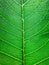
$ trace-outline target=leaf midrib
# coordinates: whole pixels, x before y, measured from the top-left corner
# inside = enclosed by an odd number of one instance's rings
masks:
[[[22,65],[24,65],[24,0],[22,0],[22,5],[21,3],[22,6],[21,7],[22,19]]]

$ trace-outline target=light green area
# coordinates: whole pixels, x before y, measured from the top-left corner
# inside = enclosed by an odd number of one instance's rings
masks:
[[[22,61],[24,61],[23,65],[49,65],[49,0],[0,0],[0,65],[22,65]],[[22,5],[20,4],[24,4],[24,6],[22,9]],[[22,19],[23,17],[24,23],[23,25],[22,21],[23,23]],[[22,28],[23,26],[24,24],[24,28]],[[24,43],[24,47],[22,47],[23,45]],[[21,59],[25,58],[24,59],[24,60]],[[24,54],[23,52],[24,49]],[[23,16],[22,14],[23,12]],[[25,55],[22,55],[23,54]],[[22,57],[23,56],[25,57]]]

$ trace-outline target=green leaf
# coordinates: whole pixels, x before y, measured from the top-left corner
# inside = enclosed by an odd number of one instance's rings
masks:
[[[0,8],[1,6],[0,11],[0,65],[49,65],[49,0],[0,0]]]

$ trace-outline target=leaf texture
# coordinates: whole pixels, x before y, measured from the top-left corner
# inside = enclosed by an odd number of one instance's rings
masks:
[[[49,65],[49,0],[0,0],[0,65]]]

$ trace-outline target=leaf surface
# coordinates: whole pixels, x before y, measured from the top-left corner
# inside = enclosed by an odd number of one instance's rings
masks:
[[[49,0],[0,0],[0,8],[1,6],[0,11],[0,64],[3,65],[49,65]]]

